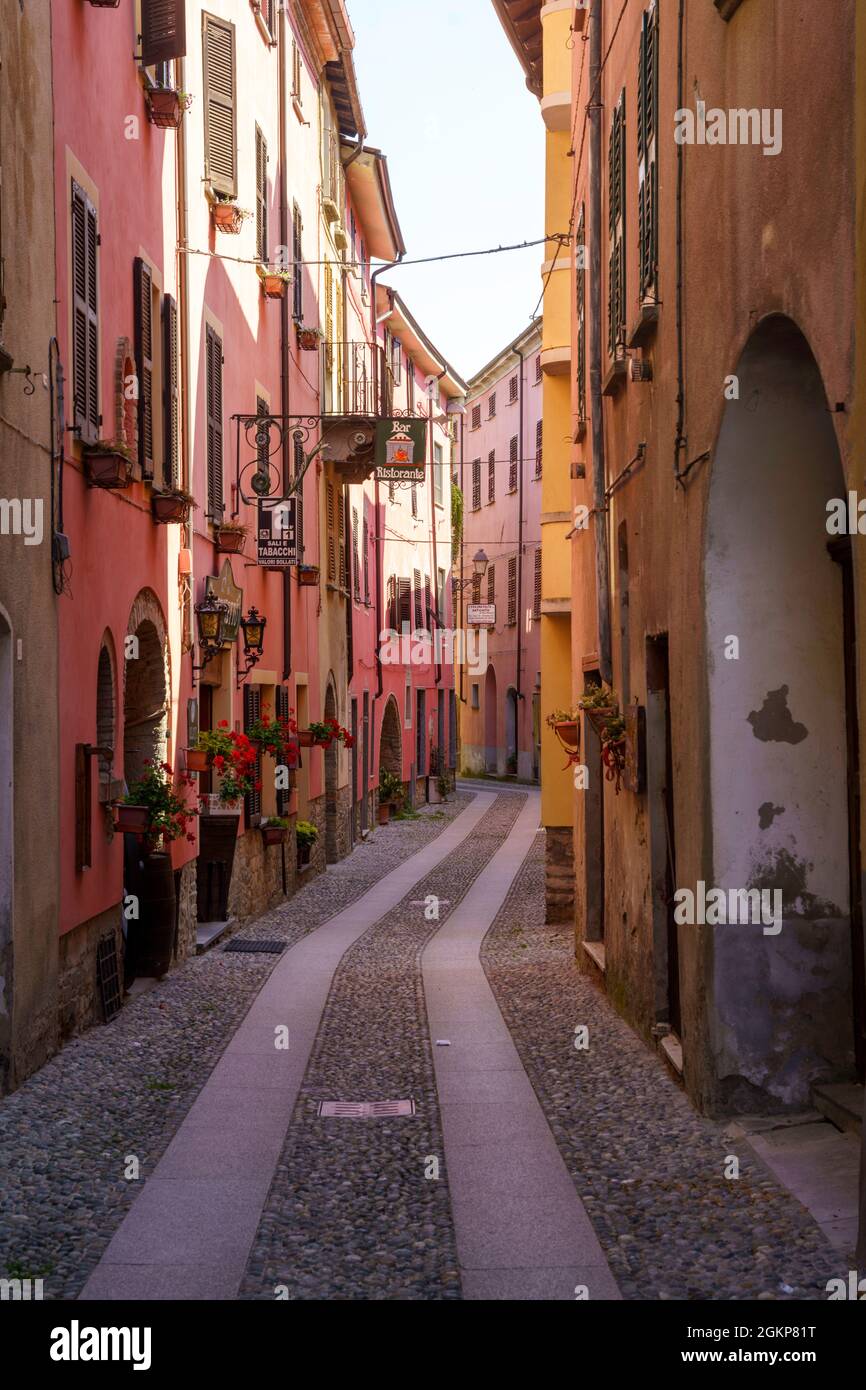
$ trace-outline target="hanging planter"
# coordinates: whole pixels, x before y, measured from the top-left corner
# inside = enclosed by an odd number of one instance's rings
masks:
[[[322,340],[322,332],[317,328],[310,328],[298,325],[297,331],[298,345],[302,351],[318,351],[319,344]]]
[[[113,442],[102,442],[84,449],[84,458],[87,481],[89,486],[109,490],[121,490],[129,487],[132,480],[133,461],[124,445]]]
[[[115,829],[124,834],[144,834],[148,831],[150,824],[150,812],[148,806],[123,803],[116,803],[115,808],[116,816]]]
[[[185,750],[186,768],[188,772],[202,773],[207,772],[211,764],[211,756],[206,750],[189,748]]]
[[[151,500],[153,520],[158,524],[168,524],[185,523],[188,519],[190,510],[196,505],[193,497],[180,489],[175,489],[169,492],[154,493]]]
[[[261,283],[263,292],[266,297],[274,299],[281,299],[285,298],[287,286],[293,280],[289,271],[271,269],[260,265],[257,270]]]
[[[246,525],[235,523],[222,523],[216,529],[216,542],[219,553],[232,554],[240,554],[244,552],[248,534],[248,529]]]
[[[226,234],[239,234],[246,219],[253,215],[247,210],[240,208],[235,202],[227,200],[217,200],[212,207],[213,219],[217,230]]]
[[[303,748],[310,748],[314,746],[315,738],[311,729],[297,731],[297,737],[299,746]]]
[[[319,569],[317,566],[305,565],[298,566],[298,578],[301,586],[310,587],[318,586],[319,581]]]
[[[260,825],[260,829],[264,846],[268,847],[286,842],[289,825],[289,821],[276,817],[271,817]]]
[[[155,88],[146,93],[148,120],[156,127],[166,129],[178,129],[185,111],[189,109],[192,101],[192,94],[169,88]]]

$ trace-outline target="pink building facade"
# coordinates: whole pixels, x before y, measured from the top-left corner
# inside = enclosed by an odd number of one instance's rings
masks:
[[[470,380],[464,419],[461,468],[464,511],[461,574],[464,583],[462,623],[468,627],[479,617],[486,625],[476,628],[479,658],[463,667],[460,696],[461,768],[466,772],[539,780],[540,656],[542,424],[541,320],[537,321]],[[480,551],[488,558],[485,574],[473,578],[473,559]],[[486,606],[481,614],[471,612],[475,605]]]

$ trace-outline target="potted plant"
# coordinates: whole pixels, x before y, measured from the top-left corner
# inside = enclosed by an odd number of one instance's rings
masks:
[[[99,441],[84,448],[84,457],[88,486],[111,490],[126,489],[131,484],[133,468],[133,458],[125,443],[118,441]]]
[[[153,520],[159,524],[166,524],[185,523],[188,519],[190,510],[197,505],[193,496],[182,488],[178,487],[165,492],[157,492],[152,495],[151,502]]]
[[[578,715],[570,710],[557,709],[548,715],[546,721],[549,727],[553,729],[559,740],[567,752],[576,752],[579,747],[579,726]]]
[[[148,119],[156,128],[175,129],[179,128],[183,113],[188,110],[192,102],[192,94],[180,90],[167,88],[153,88],[146,93]]]
[[[114,804],[117,817],[114,828],[124,834],[144,834],[148,830],[150,822],[148,807],[142,804],[133,804],[128,799]]]
[[[402,780],[396,775],[384,767],[380,768],[378,792],[379,800],[379,808],[378,819],[380,824],[387,824],[394,808],[402,801],[404,792]]]
[[[244,797],[259,789],[260,785],[256,779],[257,754],[252,742],[246,734],[229,729],[228,721],[222,720],[216,730],[203,731],[199,736],[198,748],[211,755],[211,764],[219,779],[219,788],[216,794],[218,807],[223,811],[232,811],[240,806]]]
[[[269,755],[278,763],[282,763],[292,769],[297,766],[298,756],[297,752],[296,723],[292,716],[294,712],[290,709],[288,718],[271,719],[267,708],[262,712],[262,717],[253,723],[247,731],[247,738],[263,752]]]
[[[310,721],[309,730],[313,737],[312,741],[315,746],[321,746],[326,749],[335,741],[343,742],[347,749],[354,747],[354,741],[349,731],[339,724],[337,720],[332,717],[328,717],[323,721]]]
[[[317,351],[320,343],[323,339],[323,335],[319,329],[297,324],[297,336],[299,348],[304,351]]]
[[[212,205],[212,211],[215,225],[218,230],[226,234],[240,234],[244,221],[254,216],[250,211],[239,207],[233,199],[218,195]]]
[[[211,764],[211,755],[205,750],[198,748],[187,748],[185,751],[185,757],[186,769],[188,773],[202,773],[207,772]]]
[[[626,726],[623,718],[616,713],[607,718],[601,733],[602,747],[601,757],[605,772],[606,779],[614,782],[615,793],[619,794],[625,769],[626,743]]]
[[[245,548],[249,527],[243,523],[230,521],[219,522],[216,528],[216,544],[219,553],[236,554],[242,554]]]
[[[317,586],[319,582],[319,568],[316,566],[304,564],[298,566],[298,577],[299,583],[303,586]]]
[[[268,847],[273,845],[285,843],[289,826],[289,820],[275,816],[264,818],[260,824],[260,829],[264,846]]]
[[[307,821],[299,820],[295,826],[299,867],[309,866],[312,848],[318,838],[319,832],[315,825]]]
[[[185,834],[190,843],[195,843],[195,836],[188,829],[198,812],[187,804],[186,798],[175,789],[171,765],[167,763],[158,764],[146,759],[141,777],[130,787],[126,797],[118,805],[119,819],[117,828],[124,829],[123,819],[138,821],[138,833],[144,834],[147,848],[154,851]],[[179,786],[184,790],[195,785],[188,775],[180,775]]]
[[[270,268],[259,264],[257,268],[263,292],[266,297],[277,299],[284,299],[287,286],[292,280],[292,275],[290,271]]]

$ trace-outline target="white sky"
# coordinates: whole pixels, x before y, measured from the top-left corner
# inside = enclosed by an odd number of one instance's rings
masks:
[[[347,0],[357,42],[355,59],[368,132],[367,142],[387,154],[396,207],[407,248],[407,259],[534,240],[543,235],[544,130],[537,101],[526,89],[523,73],[489,0],[354,0]],[[546,250],[541,246],[502,255],[392,270],[383,278],[397,288],[429,337],[460,374],[469,378],[528,325],[541,291],[540,267]]]

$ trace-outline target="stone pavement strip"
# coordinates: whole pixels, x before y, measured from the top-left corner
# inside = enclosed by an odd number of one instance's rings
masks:
[[[417,880],[454,853],[475,828],[494,797],[480,794],[434,841],[387,874],[362,897],[293,946],[280,959],[166,1151],[113,1238],[80,1297],[87,1299],[159,1298],[168,1299],[223,1299],[235,1297],[240,1283],[335,970],[350,945],[405,897]],[[278,1032],[288,1027],[289,1047],[276,1046]]]
[[[490,989],[479,958],[481,944],[537,835],[541,796],[530,792],[514,829],[428,947],[423,958],[423,976],[432,1036],[442,1042],[433,1049],[464,1298],[470,1299],[574,1300],[579,1286],[591,1300],[620,1298],[617,1286]]]

